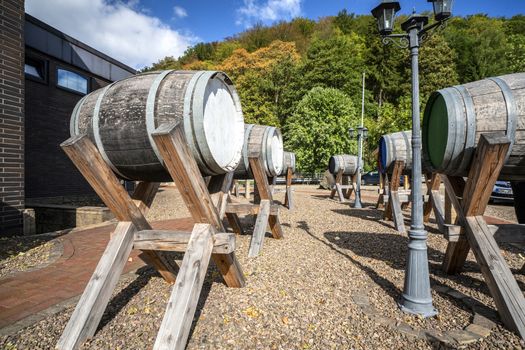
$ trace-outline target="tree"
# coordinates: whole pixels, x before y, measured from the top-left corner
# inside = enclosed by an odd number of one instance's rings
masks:
[[[358,35],[353,33],[346,35],[339,33],[327,39],[315,39],[308,50],[303,68],[301,74],[303,82],[302,92],[308,91],[314,87],[330,87],[342,90],[350,96],[354,97],[360,96],[361,86],[361,75],[364,69],[364,65],[365,47],[363,38]]]
[[[350,152],[351,144],[348,133],[349,125],[357,126],[358,120],[352,99],[339,90],[332,88],[315,87],[307,93],[299,103],[293,115],[289,118],[285,129],[286,137],[285,144],[288,149],[296,153],[297,166],[300,171],[312,173],[324,171],[327,167],[331,155]]]

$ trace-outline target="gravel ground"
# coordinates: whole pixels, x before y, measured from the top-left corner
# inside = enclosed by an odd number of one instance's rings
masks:
[[[429,256],[434,305],[439,311],[438,317],[423,319],[402,313],[397,306],[403,285],[407,237],[393,230],[391,223],[380,219],[382,214],[367,203],[365,209],[355,210],[344,204],[326,198],[327,191],[304,186],[296,186],[294,211],[281,210],[281,221],[284,227],[285,240],[277,240],[267,237],[260,255],[252,259],[246,258],[251,235],[238,236],[237,254],[247,278],[247,287],[240,289],[230,289],[223,284],[215,267],[209,268],[187,349],[437,349],[437,345],[413,335],[422,330],[460,330],[472,322],[473,312],[466,304],[441,291],[447,286],[468,296],[475,309],[498,325],[489,336],[466,347],[474,349],[498,349],[521,348],[525,345],[516,335],[505,330],[497,320],[492,299],[471,253],[463,275],[448,277],[441,273],[440,266],[446,243],[433,224],[429,226]],[[136,275],[127,275],[121,279],[95,336],[82,347],[86,349],[143,349],[152,347],[171,289],[152,269],[146,267],[139,270]],[[54,347],[73,310],[70,308],[7,337],[0,338],[0,347],[8,349],[45,349]],[[183,212],[168,213],[167,203],[181,203],[176,190],[165,188],[154,204],[149,216],[161,219],[165,215],[179,215]],[[524,276],[517,272],[524,262],[514,247],[504,245],[501,250],[522,286],[525,281]],[[363,298],[367,298],[368,308],[359,307]],[[399,327],[406,325],[411,331],[399,331]],[[276,196],[282,200],[283,193]]]
[[[4,237],[0,238],[0,278],[6,277],[14,273],[36,269],[47,265],[59,258],[61,249],[61,243],[57,240],[53,240],[54,236],[41,235],[43,236],[35,236],[23,237],[19,236],[11,237]]]

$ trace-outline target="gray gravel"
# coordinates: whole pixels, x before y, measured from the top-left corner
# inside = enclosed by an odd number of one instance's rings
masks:
[[[187,349],[433,349],[439,347],[418,336],[422,330],[461,330],[471,323],[473,315],[471,308],[440,290],[447,286],[466,295],[476,301],[476,307],[499,325],[489,336],[466,347],[474,349],[498,349],[521,348],[525,345],[519,338],[502,327],[494,313],[494,304],[472,255],[467,263],[466,272],[458,276],[449,277],[441,274],[440,267],[446,242],[433,225],[429,226],[429,255],[434,304],[440,313],[438,317],[423,319],[402,313],[397,306],[403,285],[407,237],[393,230],[391,223],[380,220],[382,213],[370,207],[360,210],[350,209],[348,205],[326,199],[327,191],[304,186],[296,186],[294,211],[282,210],[281,221],[284,227],[285,240],[276,240],[267,236],[260,257],[247,259],[250,235],[239,236],[237,253],[248,282],[244,289],[231,289],[222,284],[220,275],[214,267],[208,271]],[[139,270],[136,276],[128,275],[121,280],[95,337],[83,345],[87,349],[143,349],[152,347],[171,289],[152,269],[146,267]],[[72,307],[16,333],[0,339],[0,347],[16,349],[46,349],[54,346],[72,312]],[[175,189],[167,189],[157,198],[149,217],[161,218],[165,215],[179,215],[183,210],[171,213],[165,204],[181,201]],[[512,269],[520,269],[523,261],[515,248],[503,246],[502,251]],[[366,296],[370,304],[368,312],[360,306],[356,296]],[[516,274],[520,284],[525,283],[524,275]],[[404,327],[412,331],[403,332],[398,329]],[[386,318],[395,322],[385,325]],[[282,200],[283,193],[276,196]]]

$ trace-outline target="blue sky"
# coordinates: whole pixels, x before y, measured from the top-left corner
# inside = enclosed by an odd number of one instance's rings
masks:
[[[215,41],[223,39],[245,29],[246,25],[237,23],[240,14],[236,11],[244,6],[244,1],[240,0],[222,1],[197,1],[193,0],[175,1],[141,0],[140,4],[161,18],[175,27],[189,30],[204,41]],[[334,15],[344,8],[357,14],[369,14],[371,9],[378,4],[379,0],[304,0],[299,2],[301,16],[315,19],[325,16]],[[484,13],[494,16],[505,16],[510,17],[517,14],[525,14],[525,0],[456,0],[454,4],[454,14],[462,16],[480,13]],[[431,4],[424,0],[401,0],[402,13],[411,13],[414,6],[417,11],[432,10]],[[182,18],[173,15],[174,5],[185,9],[187,16]],[[284,20],[289,18],[286,13],[282,13]],[[255,3],[263,4],[269,1],[260,1]],[[258,19],[250,18],[252,23]],[[269,24],[271,20],[263,21]]]
[[[369,14],[371,9],[378,4],[380,0],[183,0],[26,0],[26,11],[36,17],[75,38],[135,68],[141,68],[169,55],[177,58],[190,46],[202,41],[206,42],[222,40],[248,28],[258,21],[268,25],[280,20],[289,20],[298,16],[314,19],[326,16],[335,15],[344,8],[356,14]],[[455,0],[453,11],[455,15],[464,16],[479,13],[485,13],[491,16],[505,16],[510,17],[517,14],[525,14],[525,0]],[[411,13],[414,7],[419,11],[431,10],[431,4],[424,0],[401,0],[402,13]]]

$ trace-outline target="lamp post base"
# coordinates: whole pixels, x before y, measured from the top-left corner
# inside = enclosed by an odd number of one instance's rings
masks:
[[[408,233],[409,238],[407,263],[405,275],[404,291],[399,305],[402,311],[413,314],[416,314],[425,318],[434,316],[438,313],[434,306],[433,308],[429,274],[427,248],[426,242],[427,238],[427,232],[423,229],[416,229],[412,228]]]

